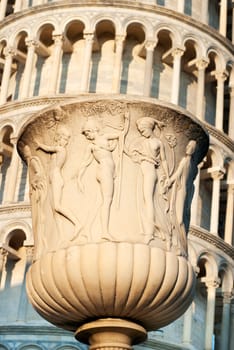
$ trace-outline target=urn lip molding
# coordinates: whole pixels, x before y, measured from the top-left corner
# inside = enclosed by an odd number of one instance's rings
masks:
[[[193,181],[197,172],[197,166],[205,156],[209,145],[209,138],[207,133],[196,119],[181,109],[158,101],[140,100],[134,97],[112,96],[93,97],[85,96],[67,103],[51,106],[37,113],[23,126],[17,145],[18,151],[29,167],[30,194],[35,247],[33,263],[27,274],[27,292],[33,306],[48,321],[58,326],[76,333],[78,339],[98,348],[115,346],[111,343],[111,335],[115,334],[119,343],[125,342],[125,349],[130,349],[131,343],[143,341],[147,331],[154,330],[169,324],[183,314],[193,299],[195,287],[195,274],[187,256],[187,236],[190,218],[190,207],[193,191]]]

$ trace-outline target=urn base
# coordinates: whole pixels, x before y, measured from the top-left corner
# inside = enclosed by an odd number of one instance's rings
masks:
[[[78,328],[75,334],[76,339],[79,341],[90,345],[90,350],[99,349],[107,350],[109,349],[130,350],[132,345],[139,344],[147,339],[147,333],[145,329],[141,326],[133,322],[128,321],[123,319],[107,318],[105,319],[101,319],[85,324]]]

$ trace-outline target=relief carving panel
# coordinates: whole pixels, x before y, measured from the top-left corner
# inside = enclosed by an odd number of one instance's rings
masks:
[[[78,244],[105,242],[119,242],[140,243],[159,247],[167,251],[171,251],[180,256],[187,256],[187,248],[186,237],[189,225],[190,207],[193,191],[193,182],[197,169],[197,165],[205,155],[208,144],[208,137],[201,127],[190,118],[167,107],[149,103],[124,100],[93,100],[66,104],[40,113],[27,125],[18,142],[18,150],[29,166],[30,190],[33,213],[33,224],[36,244],[35,259],[48,252]]]

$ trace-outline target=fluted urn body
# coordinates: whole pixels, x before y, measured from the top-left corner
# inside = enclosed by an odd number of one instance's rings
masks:
[[[166,325],[182,315],[192,301],[195,281],[193,269],[188,260],[186,235],[188,230],[194,178],[199,164],[205,155],[208,147],[208,135],[193,118],[162,104],[117,97],[113,98],[85,98],[48,109],[33,117],[23,130],[18,143],[18,151],[29,166],[30,187],[35,245],[34,261],[27,275],[27,287],[28,295],[35,309],[47,320],[60,327],[76,332],[77,339],[102,348],[104,343],[111,347],[124,343],[126,348],[145,339],[146,332]]]

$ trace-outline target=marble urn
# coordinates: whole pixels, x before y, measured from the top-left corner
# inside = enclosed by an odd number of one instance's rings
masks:
[[[130,349],[132,345],[145,341],[148,331],[155,330],[168,324],[182,315],[193,299],[195,283],[195,275],[188,258],[187,243],[191,204],[197,167],[206,154],[209,142],[207,134],[195,119],[179,110],[155,100],[155,103],[116,96],[112,97],[85,97],[50,107],[35,114],[23,128],[18,141],[18,151],[28,166],[35,247],[34,261],[27,274],[27,293],[32,304],[42,317],[57,326],[73,332],[79,341],[89,344],[91,349],[112,348]]]

